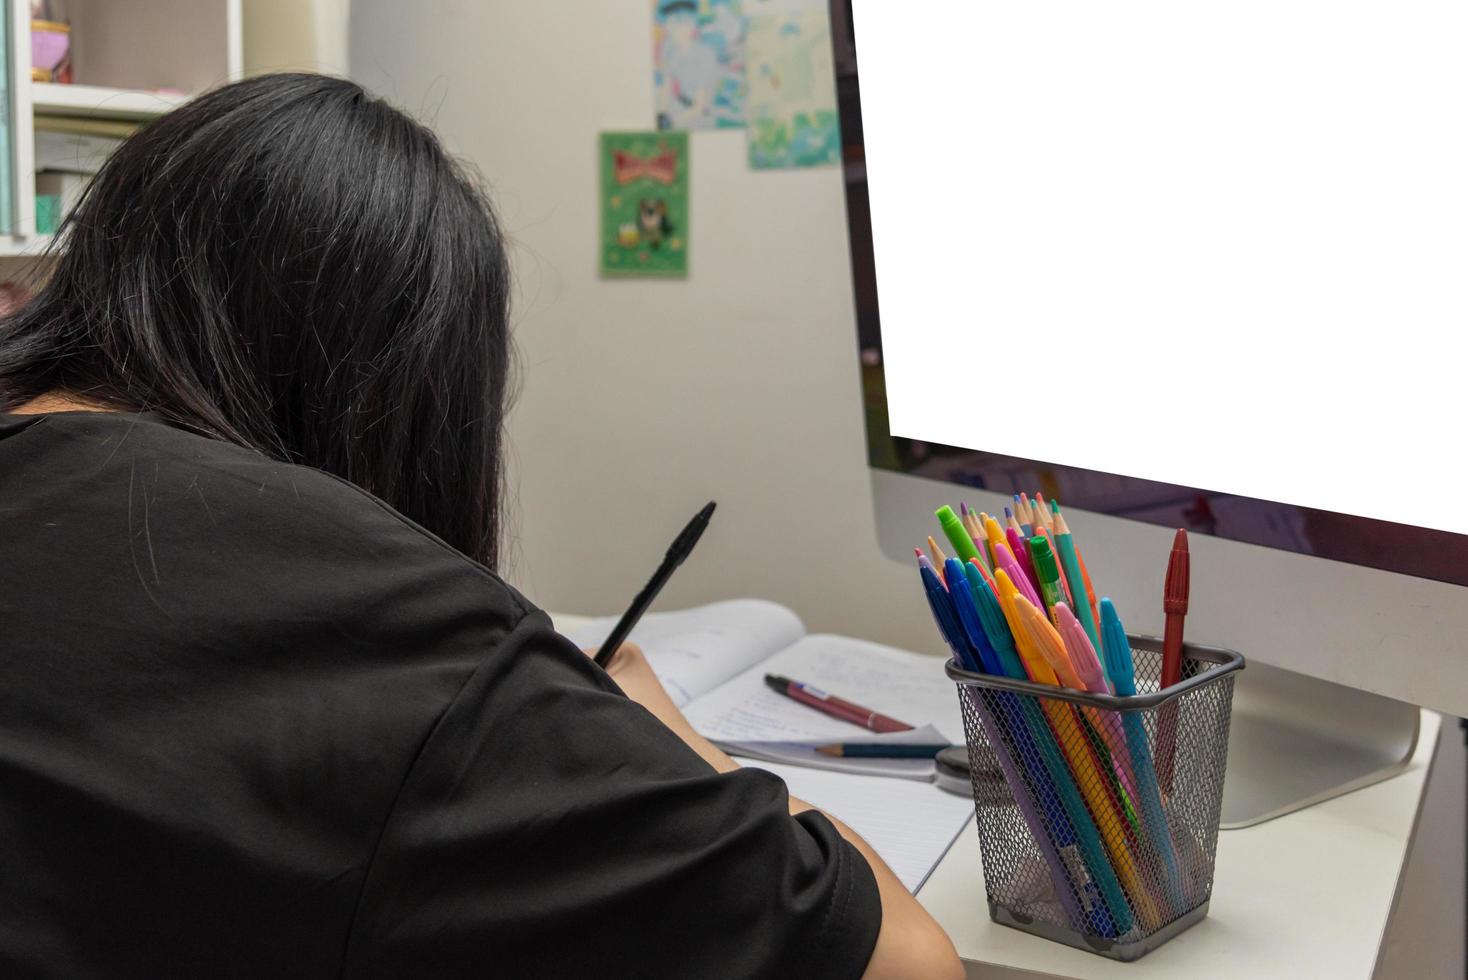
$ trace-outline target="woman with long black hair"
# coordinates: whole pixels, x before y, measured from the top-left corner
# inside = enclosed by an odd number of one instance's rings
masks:
[[[502,424],[508,376],[508,270],[503,239],[482,196],[423,127],[344,80],[276,74],[204,94],[139,132],[109,160],[64,228],[55,268],[34,300],[0,327],[0,976],[955,976],[959,965],[945,936],[859,837],[788,795],[779,779],[739,767],[689,728],[635,648],[621,650],[608,677],[496,574]]]

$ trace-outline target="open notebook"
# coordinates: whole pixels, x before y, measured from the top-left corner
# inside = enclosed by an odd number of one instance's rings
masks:
[[[955,686],[945,675],[939,659],[845,637],[807,634],[795,613],[773,602],[742,598],[683,611],[646,615],[630,636],[642,647],[659,678],[696,729],[732,755],[847,772],[931,781],[935,768],[930,760],[838,758],[816,753],[816,746],[835,743],[963,744],[963,725]],[[913,731],[880,735],[822,713],[771,690],[763,681],[768,672],[812,685],[915,726]],[[570,635],[582,647],[595,647],[613,629],[614,619],[592,621]]]
[[[873,847],[910,891],[916,892],[975,813],[972,800],[917,781],[933,778],[933,763],[921,760],[841,759],[815,753],[815,745],[900,740],[922,743],[963,742],[963,727],[956,691],[937,658],[833,635],[808,635],[795,613],[767,600],[742,599],[644,617],[630,637],[643,648],[658,677],[698,731],[734,755],[757,759],[752,764],[781,776],[791,794],[844,821]],[[769,672],[808,683],[918,727],[915,732],[878,736],[770,691],[762,679]],[[568,635],[582,647],[597,647],[616,623],[610,618],[591,621]]]

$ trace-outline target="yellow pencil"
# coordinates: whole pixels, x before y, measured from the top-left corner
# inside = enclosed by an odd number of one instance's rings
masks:
[[[1041,705],[1055,730],[1059,742],[1100,832],[1107,851],[1147,930],[1160,929],[1164,919],[1150,890],[1143,881],[1126,842],[1125,821],[1107,791],[1107,783],[1094,756],[1092,747],[1081,730],[1071,705],[1043,699]],[[1020,593],[1006,575],[1000,587],[1009,593],[1009,601],[1026,637],[1026,644],[1016,646],[1037,683],[1061,686],[1057,675],[1041,650],[1054,646],[1065,659],[1064,642],[1045,616]]]
[[[939,547],[933,536],[929,535],[927,539],[931,560],[941,577],[943,567],[947,557]]]

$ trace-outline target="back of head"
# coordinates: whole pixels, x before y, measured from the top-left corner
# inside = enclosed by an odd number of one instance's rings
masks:
[[[155,412],[169,420],[278,458],[324,469],[365,488],[475,558],[495,564],[502,422],[508,365],[508,270],[503,242],[486,202],[426,128],[346,80],[307,74],[266,75],[214,90],[173,111],[126,141],[104,166],[64,228],[56,268],[33,302],[0,328],[0,409],[12,408],[47,392],[62,392],[103,406]]]

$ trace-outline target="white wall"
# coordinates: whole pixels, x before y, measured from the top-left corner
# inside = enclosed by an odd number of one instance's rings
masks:
[[[597,131],[649,127],[653,116],[649,0],[443,2],[358,1],[353,5],[350,59],[356,79],[426,119],[485,175],[515,248],[517,340],[522,358],[523,391],[512,421],[516,532],[508,576],[534,600],[551,610],[618,613],[647,578],[681,525],[708,499],[718,499],[719,511],[699,549],[664,592],[665,609],[730,596],[764,595],[796,608],[812,630],[839,631],[937,653],[939,648],[913,571],[882,556],[876,546],[866,465],[841,175],[835,168],[754,173],[747,168],[741,131],[695,133],[691,145],[691,272],[686,282],[600,280],[597,274]]]
[[[244,71],[250,75],[272,71],[307,70],[346,75],[348,68],[348,32],[349,0],[244,0],[242,9]]]

